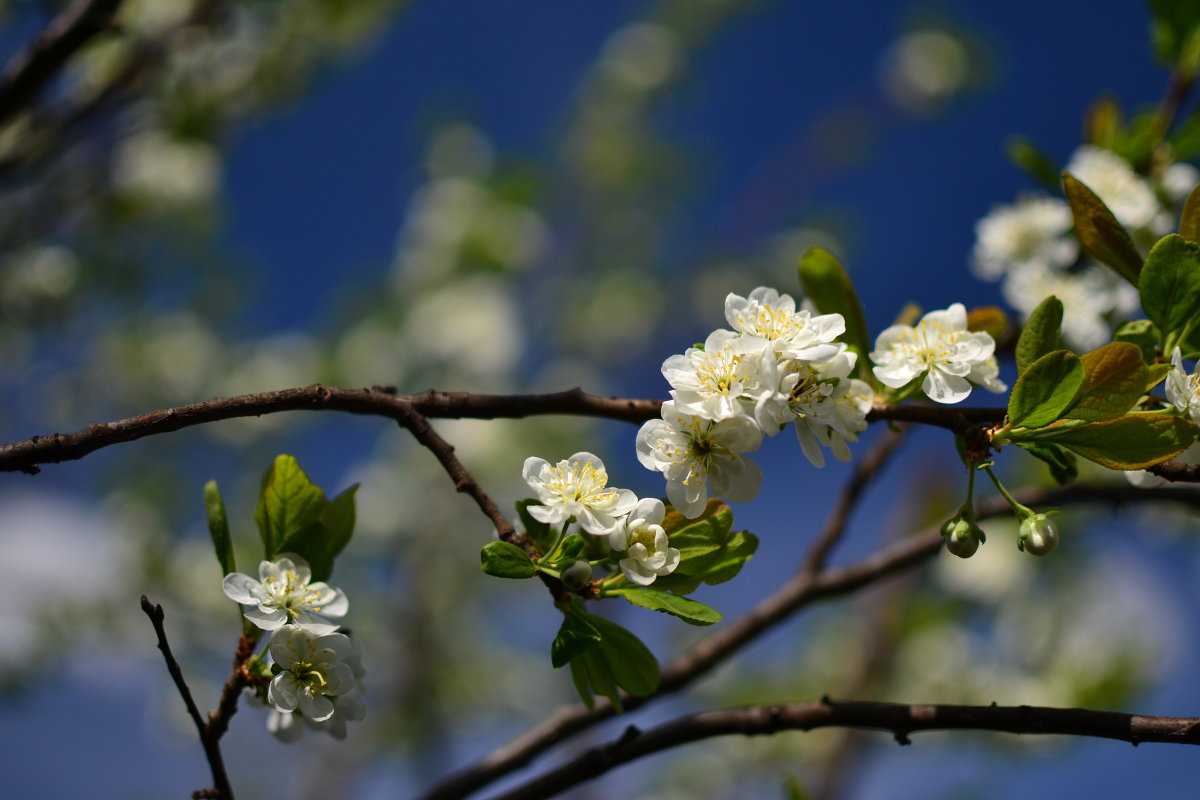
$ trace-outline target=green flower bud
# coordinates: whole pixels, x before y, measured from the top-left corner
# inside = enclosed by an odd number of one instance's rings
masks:
[[[1045,513],[1033,513],[1022,520],[1019,535],[1019,546],[1024,550],[1034,555],[1045,555],[1055,550],[1059,542],[1059,532],[1056,524]]]
[[[946,547],[949,552],[961,558],[970,558],[977,550],[980,543],[986,540],[986,535],[974,520],[962,513],[944,523],[941,529],[942,535],[946,537]]]
[[[593,568],[589,563],[578,559],[560,571],[560,579],[565,588],[571,591],[577,591],[585,587],[592,580]]]

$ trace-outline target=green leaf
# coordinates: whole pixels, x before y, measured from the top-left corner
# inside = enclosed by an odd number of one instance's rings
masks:
[[[296,554],[308,561],[314,580],[325,581],[331,576],[335,558],[351,539],[356,519],[355,496],[358,486],[353,485],[332,501],[324,503],[319,519],[289,536],[279,547],[279,552],[288,552]]]
[[[279,455],[264,475],[255,515],[263,545],[265,559],[270,560],[283,551],[282,545],[294,535],[317,522],[326,502],[323,491],[312,482],[299,466],[295,458],[289,455]]]
[[[1167,363],[1155,363],[1147,366],[1147,381],[1144,392],[1148,392],[1164,380],[1167,375],[1172,371],[1174,365]]]
[[[633,605],[670,614],[679,618],[692,625],[704,626],[714,624],[722,619],[720,612],[700,602],[663,591],[643,588],[621,588],[612,593],[620,595]]]
[[[504,541],[493,541],[485,545],[480,552],[481,571],[496,577],[514,579],[525,579],[533,577],[537,572],[537,568],[527,553],[519,547]]]
[[[581,700],[589,711],[594,710],[595,702],[590,683],[584,657],[579,656],[569,662],[572,680]]]
[[[587,618],[589,615],[579,611],[572,610],[565,613],[563,621],[551,647],[551,660],[554,668],[559,668],[576,658],[585,651],[601,642],[601,634]]]
[[[830,251],[817,247],[810,247],[800,257],[798,267],[799,280],[805,293],[822,314],[839,313],[845,318],[846,332],[842,338],[859,356],[853,374],[874,382],[874,377],[865,367],[871,347],[864,311],[853,283],[840,261]]]
[[[1087,143],[1094,144],[1112,151],[1116,145],[1122,126],[1122,113],[1120,107],[1111,97],[1101,97],[1090,105],[1085,115],[1084,128],[1084,138]]]
[[[1143,395],[1148,378],[1148,371],[1137,346],[1128,342],[1112,342],[1083,355],[1082,360],[1084,371],[1083,385],[1074,403],[1062,416],[1069,419],[1097,422],[1118,417],[1130,410]]]
[[[1059,177],[1060,169],[1056,166],[1037,148],[1027,139],[1020,137],[1011,137],[1006,144],[1006,151],[1011,161],[1026,172],[1051,192],[1057,193],[1059,189],[1060,178]]]
[[[1105,421],[1057,431],[1052,427],[1039,431],[1039,439],[1066,447],[1083,457],[1110,469],[1127,470],[1142,469],[1169,459],[1186,449],[1196,438],[1197,427],[1189,421],[1169,413],[1159,412],[1140,412]]]
[[[672,507],[668,509],[662,524],[672,546],[680,550],[683,558],[704,554],[720,548],[730,534],[733,517],[732,510],[720,500],[710,499],[702,515],[690,520]]]
[[[1182,208],[1178,229],[1178,234],[1185,239],[1192,242],[1200,242],[1200,185],[1196,185],[1190,192]]]
[[[226,512],[218,485],[215,480],[210,480],[204,486],[204,497],[207,518],[215,554],[222,570],[222,575],[226,575],[236,572],[236,568],[231,536],[228,524]]]
[[[1138,285],[1141,304],[1147,315],[1159,328],[1165,343],[1164,352],[1173,349],[1172,345],[1189,332],[1200,313],[1200,245],[1173,233],[1161,239],[1150,251]]]
[[[1078,474],[1076,459],[1074,454],[1056,445],[1048,443],[1026,442],[1017,442],[1018,446],[1023,448],[1033,456],[1044,462],[1048,467],[1054,480],[1060,485],[1064,485],[1075,479]]]
[[[588,542],[581,535],[572,533],[565,537],[560,551],[562,560],[572,559],[577,558]]]
[[[635,635],[621,626],[603,617],[584,613],[587,620],[599,631],[601,638],[597,649],[613,679],[622,688],[634,696],[648,696],[657,689],[660,675],[657,659]]]
[[[534,543],[540,553],[545,555],[557,540],[558,532],[554,530],[547,524],[534,519],[528,512],[528,507],[534,505],[542,505],[539,500],[531,498],[517,501],[515,505],[519,520],[524,528],[526,536]]]
[[[1044,299],[1032,312],[1023,327],[1016,346],[1015,354],[1019,373],[1023,373],[1031,364],[1046,354],[1059,349],[1060,345],[1063,305],[1057,297],[1051,295]]]
[[[1013,389],[1008,404],[1008,413],[1011,425],[1019,427],[1036,428],[1043,427],[1057,420],[1074,401],[1084,383],[1084,365],[1078,356],[1068,350],[1056,350],[1041,357],[1030,365],[1020,376]]]
[[[1149,0],[1148,4],[1153,15],[1152,24],[1152,37],[1155,56],[1166,68],[1173,68],[1184,58],[1188,40],[1195,32],[1197,20],[1200,20],[1200,2],[1196,0]]]
[[[1156,357],[1160,334],[1157,327],[1149,319],[1126,321],[1120,324],[1114,333],[1113,340],[1131,343],[1138,347],[1141,352],[1143,361],[1148,364],[1152,363]]]
[[[1090,255],[1108,266],[1136,287],[1142,264],[1142,259],[1129,234],[1107,207],[1094,192],[1067,172],[1062,172],[1065,195],[1071,208],[1076,233],[1084,250]]]

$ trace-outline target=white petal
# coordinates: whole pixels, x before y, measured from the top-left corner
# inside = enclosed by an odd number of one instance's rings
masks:
[[[284,626],[287,621],[287,613],[281,609],[265,609],[260,606],[256,606],[244,609],[244,616],[258,627],[264,630],[276,630]]]
[[[922,384],[922,388],[926,395],[936,402],[947,404],[951,404],[960,402],[968,397],[971,391],[971,385],[965,378],[947,374],[939,368],[934,368],[929,370]]]
[[[299,707],[302,713],[309,719],[315,722],[320,722],[328,719],[333,715],[335,708],[333,702],[328,698],[322,695],[313,695],[306,693],[299,697]]]
[[[255,605],[266,596],[260,582],[243,573],[233,573],[226,576],[222,583],[222,588],[226,596],[237,603]]]

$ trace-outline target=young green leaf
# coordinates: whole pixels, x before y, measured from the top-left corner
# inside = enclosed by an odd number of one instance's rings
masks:
[[[1024,170],[1048,190],[1056,193],[1059,189],[1060,178],[1059,177],[1060,169],[1056,166],[1037,148],[1029,140],[1022,137],[1012,137],[1006,143],[1006,151],[1010,159],[1015,165]]]
[[[684,595],[692,593],[703,583],[714,585],[727,581],[734,577],[754,554],[758,545],[758,539],[751,533],[744,531],[730,534],[716,547],[700,552],[694,551],[684,556],[682,548],[680,566],[670,575],[658,577],[655,586]]]
[[[1158,327],[1166,342],[1165,351],[1173,350],[1173,344],[1188,333],[1200,315],[1200,245],[1173,233],[1163,238],[1151,249],[1138,285],[1141,304],[1147,315]]]
[[[537,568],[525,551],[509,542],[495,541],[485,544],[480,553],[480,565],[483,572],[496,577],[514,579],[525,579],[533,577],[537,572]]]
[[[1113,341],[1128,342],[1138,347],[1141,352],[1143,361],[1148,364],[1152,363],[1157,355],[1157,349],[1160,339],[1160,334],[1155,324],[1148,319],[1125,321],[1119,325],[1113,335]]]
[[[599,631],[601,636],[598,651],[615,682],[629,693],[636,696],[648,696],[657,689],[660,675],[657,659],[635,635],[621,626],[603,617],[584,613],[585,618]]]
[[[1023,327],[1017,342],[1015,354],[1019,373],[1023,373],[1031,364],[1046,354],[1059,349],[1060,345],[1063,305],[1057,297],[1051,295],[1044,299],[1032,312]]]
[[[1084,250],[1090,255],[1108,266],[1136,287],[1142,264],[1142,259],[1129,234],[1103,202],[1092,190],[1068,173],[1063,171],[1062,176],[1065,194],[1072,213],[1076,233]]]
[[[1084,382],[1084,365],[1078,356],[1068,350],[1056,350],[1041,357],[1022,372],[1012,391],[1008,405],[1009,422],[1015,427],[1038,428],[1046,426],[1058,419],[1075,400]]]
[[[702,626],[714,624],[722,619],[720,612],[698,601],[666,592],[643,588],[625,588],[614,591],[633,605],[658,611],[673,615],[692,625]]]
[[[1178,234],[1185,239],[1192,242],[1200,242],[1200,185],[1196,185],[1189,194],[1182,208],[1178,229]]]
[[[326,502],[323,491],[312,482],[299,466],[295,458],[290,455],[279,455],[264,475],[255,515],[264,547],[264,557],[270,561],[283,550],[283,545],[289,538],[318,521]]]
[[[1077,478],[1078,470],[1075,455],[1059,446],[1044,442],[1017,442],[1017,445],[1045,463],[1048,467],[1054,480],[1062,486]]]
[[[1097,422],[1116,418],[1126,413],[1135,405],[1144,393],[1148,378],[1148,371],[1137,346],[1128,342],[1112,342],[1081,356],[1084,372],[1083,384],[1074,403],[1062,416],[1069,419]]]
[[[586,653],[569,661],[570,670],[573,683],[580,698],[589,711],[594,710],[595,700],[592,692],[587,669],[585,662]]]
[[[1110,469],[1127,470],[1142,469],[1169,459],[1186,449],[1196,438],[1196,427],[1189,421],[1168,413],[1154,412],[1140,412],[1105,421],[1056,431],[1052,427],[1039,432],[1039,439],[1066,447],[1083,457]]]
[[[331,576],[335,558],[347,544],[352,536],[356,515],[354,498],[358,487],[355,485],[346,490],[333,501],[325,502],[317,520],[294,532],[279,544],[279,552],[290,552],[301,556],[309,563],[314,581],[325,581]]]
[[[582,612],[571,610],[564,614],[563,621],[551,647],[551,660],[554,668],[559,668],[581,655],[585,651],[601,642],[601,634],[591,622],[587,619],[588,615]]]
[[[846,330],[843,340],[859,355],[853,375],[859,375],[873,381],[873,375],[864,366],[871,347],[864,311],[853,283],[838,258],[824,248],[810,247],[800,257],[798,267],[799,279],[805,293],[822,314],[837,313],[845,318]]]
[[[218,485],[215,480],[210,480],[204,486],[204,497],[207,518],[215,554],[224,576],[236,572],[236,568],[232,543],[226,512]]]
[[[581,697],[592,708],[591,697],[592,693],[609,699],[617,713],[623,713],[623,707],[620,698],[620,689],[606,659],[602,653],[600,647],[593,647],[587,649],[570,661],[572,668],[572,676]],[[581,682],[576,676],[576,664],[582,674],[582,684],[587,687],[586,693],[580,688]]]
[[[1147,366],[1147,382],[1144,391],[1147,393],[1163,381],[1168,374],[1172,371],[1174,365],[1167,363],[1155,363]]]

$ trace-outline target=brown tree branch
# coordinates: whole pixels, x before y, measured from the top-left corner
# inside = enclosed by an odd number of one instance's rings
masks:
[[[900,744],[909,744],[910,733],[934,730],[975,730],[1038,735],[1054,734],[1111,739],[1138,744],[1146,742],[1200,745],[1200,718],[1146,716],[1113,712],[1022,706],[905,705],[879,702],[832,701],[826,698],[816,702],[752,707],[687,715],[643,732],[631,726],[616,740],[588,750],[562,766],[522,786],[498,796],[493,800],[541,800],[608,772],[620,765],[672,748],[711,737],[730,735],[769,735],[788,730],[808,731],[829,726],[889,731]]]
[[[162,652],[169,672],[180,694],[195,725],[212,774],[214,785],[213,789],[197,791],[193,796],[235,800],[219,748],[219,740],[227,725],[228,718],[236,708],[236,696],[241,686],[233,690],[232,708],[224,718],[224,723],[218,731],[213,721],[217,712],[213,712],[208,723],[202,717],[183,675],[182,670],[172,653],[165,633],[163,609],[160,605],[152,604],[144,594],[140,600],[141,607],[152,623],[158,640],[158,648]],[[225,692],[222,693],[221,707],[225,707]],[[235,666],[235,675],[240,671]]]
[[[298,410],[329,410],[390,418],[407,427],[411,410],[427,418],[519,418],[555,414],[607,418],[637,424],[658,416],[662,400],[606,397],[589,394],[578,388],[557,393],[530,395],[493,395],[431,391],[403,396],[381,387],[348,389],[320,385],[207,400],[110,422],[93,424],[73,433],[42,435],[0,446],[0,471],[39,472],[39,465],[80,459],[104,447],[222,420]],[[867,419],[915,422],[959,431],[1004,418],[1004,409],[940,407],[880,404],[876,406]]]
[[[936,529],[903,539],[851,565],[826,568],[814,576],[802,571],[743,615],[720,629],[662,668],[658,691],[647,697],[622,696],[626,712],[687,687],[780,622],[819,600],[846,595],[925,562],[940,551],[944,539]],[[457,800],[526,765],[554,745],[614,715],[612,703],[600,698],[592,711],[580,704],[561,708],[522,735],[501,746],[477,762],[449,776],[421,796],[421,800]],[[1065,506],[1090,503],[1104,503],[1117,506],[1156,501],[1174,502],[1200,511],[1200,492],[1177,489],[1139,489],[1126,484],[1098,486],[1072,486],[1015,493],[1020,502],[1033,507]],[[1012,513],[1004,499],[995,496],[976,506],[977,520]]]
[[[45,86],[53,80],[68,60],[96,35],[110,29],[121,0],[76,0],[47,25],[29,45],[10,60],[0,75],[0,124],[4,123],[29,106]]]
[[[1168,461],[1146,468],[1151,473],[1172,482],[1200,483],[1200,465],[1190,464],[1174,461]]]

